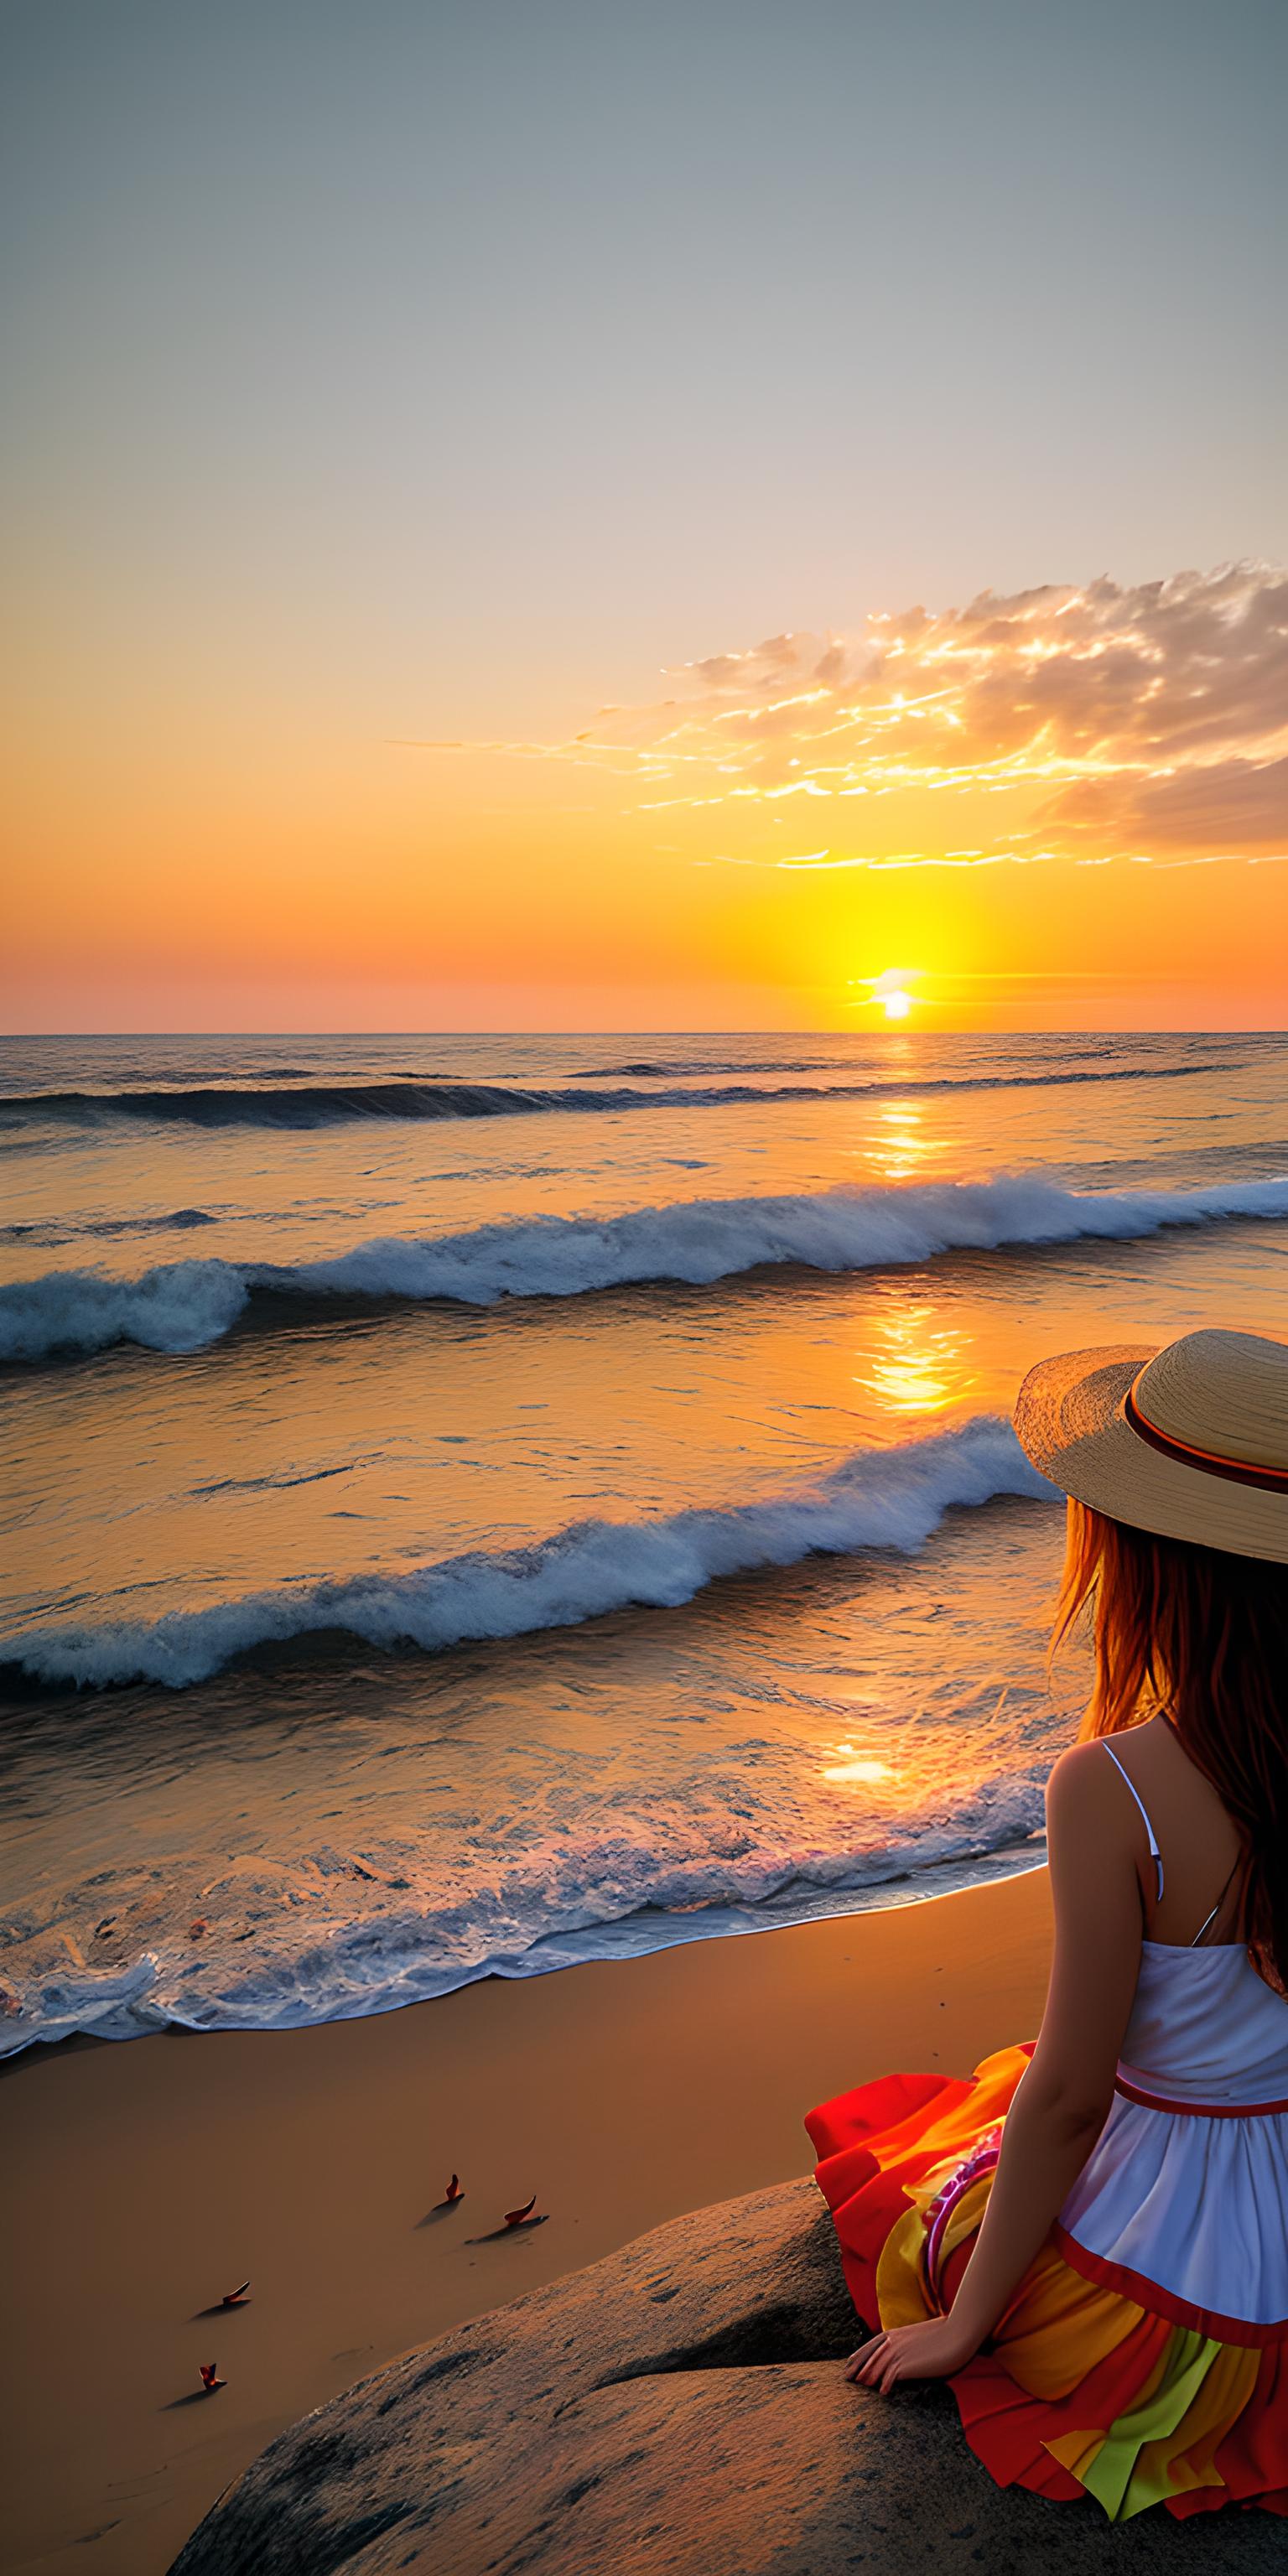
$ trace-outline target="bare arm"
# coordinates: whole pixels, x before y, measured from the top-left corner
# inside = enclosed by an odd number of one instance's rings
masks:
[[[1055,1946],[1046,2006],[1038,2042],[1004,2123],[1002,2145],[987,2210],[949,2317],[897,2329],[862,2348],[847,2367],[849,2376],[885,2390],[904,2377],[943,2376],[963,2366],[995,2327],[1091,2152],[1111,2105],[1115,2070],[1139,1972],[1142,1918],[1135,1854],[1138,1837],[1133,1808],[1102,1749],[1091,1744],[1074,1748],[1057,1763],[1046,1791],[1049,1861],[1055,1917]]]

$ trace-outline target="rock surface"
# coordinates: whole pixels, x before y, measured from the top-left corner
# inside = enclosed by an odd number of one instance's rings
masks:
[[[906,2576],[905,2571],[1025,2576],[1039,2564],[1055,2576],[1178,2576],[1265,2576],[1284,2567],[1284,2524],[1254,2512],[1177,2522],[1155,2511],[1113,2528],[1093,2504],[1056,2504],[995,2486],[967,2448],[949,2392],[926,2386],[887,2402],[847,2387],[836,2363],[859,2340],[828,2218],[808,2180],[767,2189],[671,2223],[590,2268],[531,2293],[375,2375],[281,2435],[222,2498],[183,2549],[170,2576],[487,2576]]]

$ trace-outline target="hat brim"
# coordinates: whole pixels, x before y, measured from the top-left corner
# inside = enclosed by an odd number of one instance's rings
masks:
[[[1133,1430],[1124,1413],[1124,1398],[1157,1346],[1116,1345],[1068,1353],[1040,1362],[1024,1379],[1015,1406],[1013,1424],[1031,1461],[1066,1494],[1113,1519],[1155,1534],[1262,1561],[1288,1562],[1288,1496],[1244,1484],[1165,1456]]]

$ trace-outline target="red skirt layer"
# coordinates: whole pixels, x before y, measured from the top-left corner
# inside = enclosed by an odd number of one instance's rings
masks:
[[[1124,2295],[1120,2275],[1053,2229],[983,2351],[950,2381],[969,2443],[995,2480],[1068,2501],[1091,2493],[1116,2520],[1160,2502],[1178,2519],[1233,2504],[1288,2514],[1288,2339],[1245,2326],[1223,2339],[1218,2323],[1161,2291],[1151,2307],[1149,2284],[1133,2277],[1134,2296]],[[894,2073],[817,2108],[805,2122],[818,2157],[817,2180],[833,2213],[847,2280],[860,2318],[872,2328],[910,2322],[949,2307],[986,2207],[991,2182],[989,2138],[999,2130],[1031,2051],[1022,2046],[985,2060],[969,2080]]]

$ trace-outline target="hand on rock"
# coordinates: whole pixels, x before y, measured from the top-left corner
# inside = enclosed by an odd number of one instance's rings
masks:
[[[976,2349],[950,2316],[930,2319],[879,2333],[852,2355],[844,2367],[846,2380],[886,2394],[903,2381],[949,2377],[962,2368]]]

